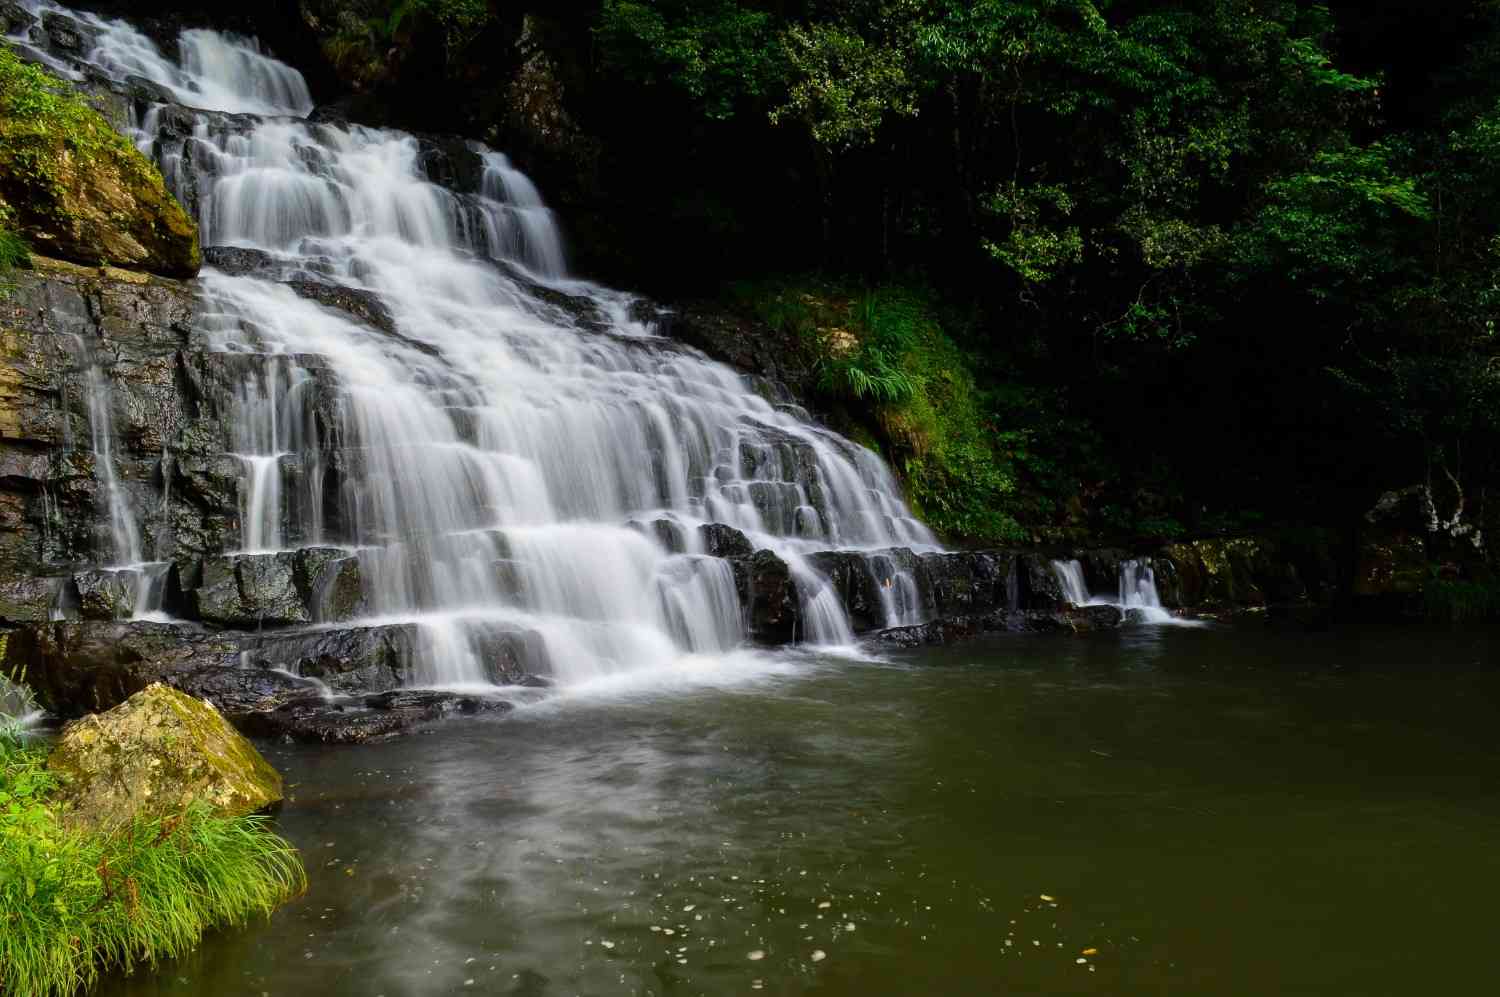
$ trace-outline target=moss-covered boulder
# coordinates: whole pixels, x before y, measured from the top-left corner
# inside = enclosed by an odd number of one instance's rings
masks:
[[[201,264],[197,226],[168,191],[157,168],[66,83],[21,60],[10,50],[0,45],[0,220],[26,238],[37,252],[93,265],[109,264],[175,276],[192,276]]]
[[[260,810],[283,799],[281,777],[245,738],[235,731],[213,706],[159,683],[151,685],[107,713],[90,715],[67,726],[48,759],[48,768],[62,780],[60,795],[69,824],[88,829],[106,829],[123,826],[138,817],[166,817],[180,812],[192,802],[204,802],[221,815],[239,816]]]

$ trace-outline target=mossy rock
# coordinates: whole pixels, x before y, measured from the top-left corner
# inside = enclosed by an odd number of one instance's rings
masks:
[[[176,276],[193,276],[202,264],[196,225],[167,189],[158,169],[66,83],[21,60],[11,51],[0,46],[0,215],[41,253],[92,265],[112,265]]]
[[[90,715],[67,726],[48,759],[48,766],[63,782],[59,795],[68,824],[91,831],[122,827],[139,817],[162,818],[178,814],[191,803],[202,802],[224,816],[239,816],[261,810],[283,799],[282,779],[249,741],[233,729],[212,705],[156,682],[106,713]]]

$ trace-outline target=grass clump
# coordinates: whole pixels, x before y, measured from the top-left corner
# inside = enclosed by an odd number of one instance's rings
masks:
[[[41,997],[68,995],[95,984],[102,971],[125,971],[187,954],[212,928],[242,925],[254,916],[264,916],[305,889],[305,872],[293,846],[269,830],[265,817],[223,818],[198,805],[165,820],[142,820],[112,835],[87,835],[64,826],[53,799],[57,779],[45,767],[45,752],[26,743],[17,727],[0,724],[0,993]]]
[[[772,327],[797,333],[818,359],[818,389],[827,401],[842,408],[888,458],[902,479],[914,510],[942,535],[979,542],[1011,542],[1026,536],[1014,516],[1017,458],[1025,451],[1025,432],[1008,432],[997,425],[997,400],[976,382],[973,360],[945,330],[933,298],[924,288],[895,284],[869,288],[805,279],[737,285],[734,295]]]

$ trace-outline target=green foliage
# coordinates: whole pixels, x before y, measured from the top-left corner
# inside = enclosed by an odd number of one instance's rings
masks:
[[[651,85],[667,84],[687,94],[710,119],[726,120],[734,116],[745,102],[764,97],[781,70],[771,14],[742,7],[730,0],[660,0],[646,3],[633,0],[605,0],[595,32],[607,67],[628,79]]]
[[[0,275],[12,268],[26,265],[29,260],[29,247],[23,238],[8,229],[0,228]]]
[[[1025,450],[1026,433],[1001,431],[994,422],[993,399],[978,387],[973,362],[944,330],[932,293],[924,288],[893,284],[861,289],[837,282],[803,280],[738,285],[735,295],[772,326],[797,333],[818,358],[818,385],[827,402],[842,407],[857,424],[850,428],[882,449],[905,483],[909,499],[932,527],[947,536],[985,542],[1021,540],[1023,533],[1014,516],[1016,486],[1014,457]]]
[[[1500,620],[1500,585],[1492,581],[1466,581],[1432,578],[1423,587],[1424,612],[1429,620],[1448,623],[1467,623]]]
[[[1042,283],[1056,276],[1065,268],[1082,261],[1083,241],[1078,227],[1060,224],[1073,212],[1073,200],[1063,188],[1051,185],[1035,185],[1023,188],[1011,181],[985,200],[985,207],[991,214],[1008,219],[1009,231],[1002,241],[984,240],[984,246],[990,255],[1007,266],[1028,283]],[[1043,213],[1053,215],[1057,220],[1049,224]]]
[[[10,155],[10,167],[55,188],[63,182],[57,157],[50,153],[54,144],[60,140],[69,153],[88,159],[113,154],[143,181],[160,183],[160,177],[149,161],[139,155],[128,139],[111,129],[101,116],[89,106],[73,86],[33,64],[23,62],[13,51],[0,45],[0,134]]]
[[[102,969],[125,971],[188,953],[209,929],[246,923],[252,917],[269,915],[277,906],[305,889],[305,874],[294,848],[271,832],[264,817],[221,819],[200,805],[166,821],[143,821],[113,836],[84,836],[70,829],[60,820],[51,799],[55,784],[42,751],[28,746],[13,732],[0,731],[0,991],[15,994],[67,996],[95,984]]]
[[[800,120],[817,143],[831,150],[872,143],[888,115],[911,116],[917,112],[916,89],[908,73],[908,53],[895,45],[867,39],[843,26],[827,24],[789,25],[780,38],[789,76],[785,99],[769,112],[772,124],[788,120]]]

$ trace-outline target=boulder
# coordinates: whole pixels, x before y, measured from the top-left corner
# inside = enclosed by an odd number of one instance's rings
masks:
[[[244,737],[235,731],[213,706],[161,684],[152,684],[109,712],[92,715],[68,725],[48,758],[48,768],[59,777],[66,822],[75,827],[95,831],[119,828],[138,818],[168,818],[196,802],[206,803],[217,813],[233,817],[259,811],[283,799],[281,777]]]

